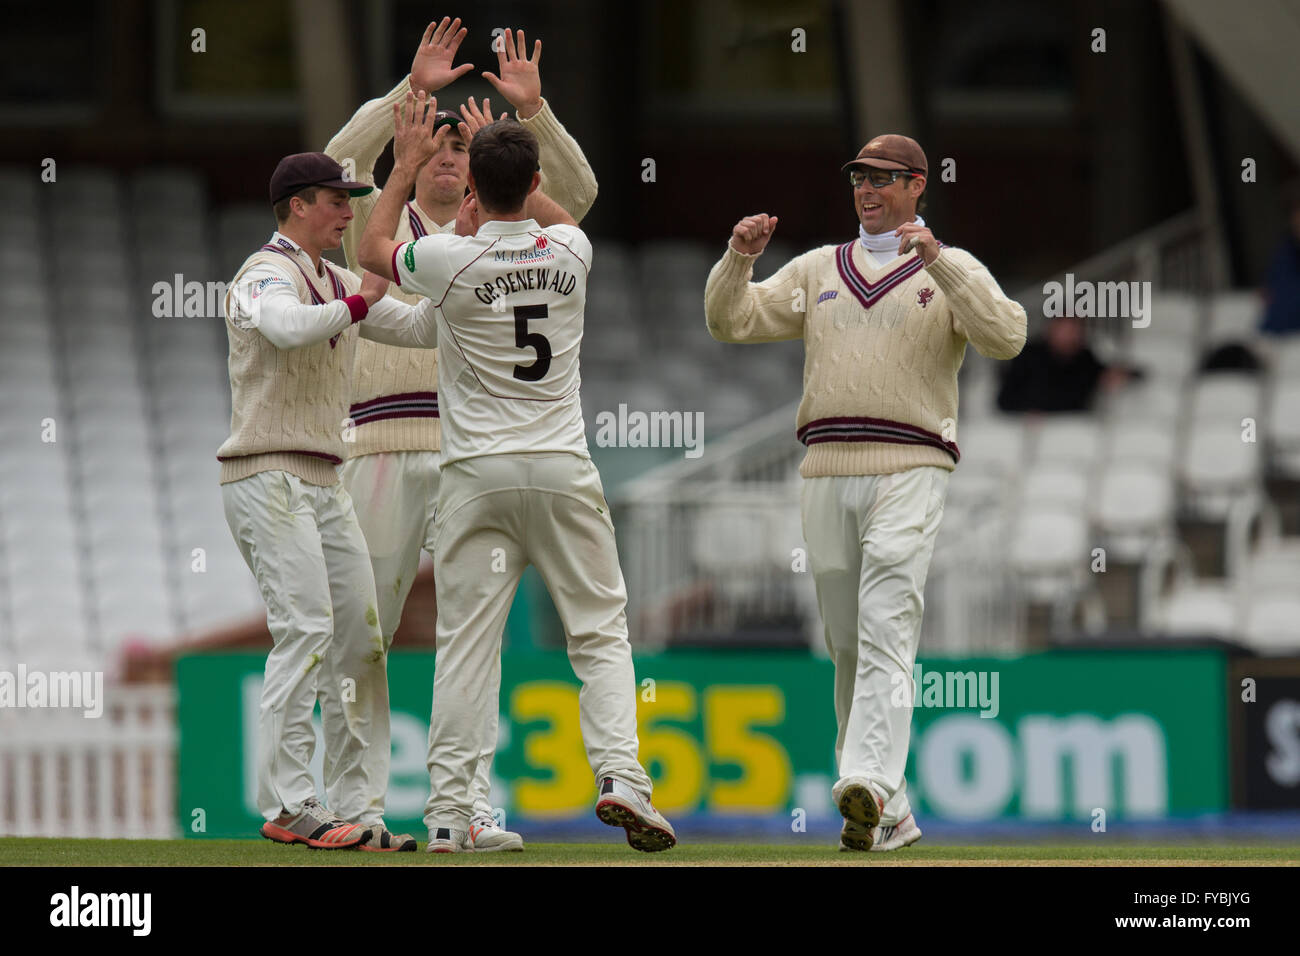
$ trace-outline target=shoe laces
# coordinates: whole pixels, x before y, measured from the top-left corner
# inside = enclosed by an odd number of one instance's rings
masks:
[[[319,822],[324,824],[343,825],[347,822],[343,821],[330,812],[315,799],[310,799],[303,804],[303,811]]]

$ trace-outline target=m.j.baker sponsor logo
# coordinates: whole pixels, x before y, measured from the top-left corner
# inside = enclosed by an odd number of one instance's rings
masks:
[[[545,243],[545,237],[538,237],[536,244],[530,248],[515,250],[498,250],[494,252],[494,261],[522,265],[530,265],[535,263],[554,259],[556,255],[549,248],[549,243]]]

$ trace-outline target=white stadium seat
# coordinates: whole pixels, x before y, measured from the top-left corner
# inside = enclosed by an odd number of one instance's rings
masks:
[[[1135,337],[1147,332],[1160,336],[1184,338],[1195,341],[1200,336],[1200,302],[1194,295],[1170,290],[1155,290],[1153,297],[1152,322],[1147,330],[1135,329],[1131,331]]]
[[[1021,483],[1019,498],[1027,506],[1038,504],[1055,504],[1067,507],[1082,507],[1089,496],[1089,471],[1067,463],[1049,461],[1030,466],[1024,475]]]
[[[1127,384],[1106,400],[1106,411],[1109,419],[1115,422],[1151,421],[1164,424],[1170,424],[1176,421],[1184,411],[1185,382],[1181,379],[1154,376]]]
[[[1114,462],[1104,469],[1099,482],[1092,517],[1098,529],[1106,538],[1108,547],[1115,551],[1118,559],[1126,561],[1140,561],[1154,542],[1173,534],[1174,504],[1174,483],[1169,468],[1130,460]]]
[[[1208,422],[1223,422],[1236,423],[1239,427],[1244,418],[1258,418],[1262,407],[1262,384],[1258,375],[1248,373],[1226,372],[1214,372],[1202,376],[1192,388],[1190,413],[1191,427],[1195,429]]]
[[[1185,584],[1175,589],[1164,601],[1158,617],[1158,626],[1162,633],[1173,635],[1215,636],[1232,639],[1240,634],[1242,626],[1240,611],[1234,594],[1228,586],[1201,582]]]
[[[1252,593],[1244,602],[1245,612],[1244,639],[1248,646],[1257,653],[1268,655],[1290,655],[1300,652],[1300,595],[1293,590],[1295,582],[1291,581],[1291,590],[1277,590]]]
[[[1031,599],[1038,601],[1051,601],[1077,586],[1088,567],[1089,548],[1086,522],[1078,510],[1047,506],[1027,507],[1017,515],[1011,542],[1010,564]]]
[[[1087,466],[1099,457],[1101,442],[1101,429],[1099,419],[1084,415],[1056,415],[1046,417],[1038,427],[1035,442],[1034,461],[1041,462],[1071,463]]]
[[[961,453],[959,471],[1015,475],[1022,470],[1026,456],[1027,434],[1023,420],[1016,416],[991,415],[978,421],[958,424],[956,440]]]
[[[1172,423],[1164,424],[1152,421],[1139,421],[1132,422],[1114,422],[1107,434],[1105,443],[1107,456],[1112,462],[1143,462],[1153,466],[1162,466],[1171,470],[1177,454],[1178,430]]]
[[[1264,304],[1259,294],[1253,291],[1220,292],[1210,301],[1206,334],[1206,345],[1210,347],[1230,342],[1252,340],[1256,335]]]
[[[1256,489],[1261,479],[1259,443],[1243,441],[1242,428],[1230,421],[1220,423],[1208,423],[1195,426],[1189,434],[1179,466],[1179,477],[1184,490],[1193,498],[1188,503],[1194,511],[1211,520],[1222,520],[1233,503]]]
[[[1197,349],[1195,338],[1155,334],[1148,330],[1133,330],[1129,346],[1124,356],[1124,361],[1144,371],[1148,376],[1178,380],[1186,379],[1195,369],[1197,364]]]

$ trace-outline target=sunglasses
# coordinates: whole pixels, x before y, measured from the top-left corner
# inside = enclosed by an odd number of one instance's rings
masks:
[[[884,188],[890,185],[900,177],[914,178],[917,174],[906,171],[853,167],[848,172],[849,181],[854,188],[859,187],[864,181],[869,181],[874,188]]]

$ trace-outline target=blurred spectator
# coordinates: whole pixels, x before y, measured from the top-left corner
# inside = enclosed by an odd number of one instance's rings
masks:
[[[1003,377],[997,399],[998,407],[1005,412],[1079,412],[1088,410],[1099,385],[1108,389],[1121,385],[1133,373],[1121,367],[1103,365],[1087,345],[1083,320],[1071,315],[1053,317],[1043,336],[1030,340],[1019,355],[1010,361]]]
[[[1267,274],[1264,293],[1267,303],[1260,326],[1261,331],[1277,335],[1290,334],[1300,331],[1300,184],[1293,184],[1290,191],[1289,208],[1289,228],[1275,252]]]

